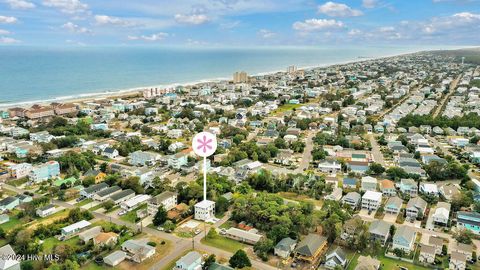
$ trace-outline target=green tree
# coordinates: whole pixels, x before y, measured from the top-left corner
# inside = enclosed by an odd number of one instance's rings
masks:
[[[229,262],[230,266],[234,268],[239,268],[250,267],[252,266],[250,260],[244,250],[239,250],[230,258]]]
[[[202,270],[208,270],[211,265],[216,262],[216,256],[213,254],[210,255],[206,258],[202,267]]]
[[[268,253],[274,248],[274,244],[272,240],[267,238],[264,238],[256,243],[254,246],[254,250],[255,252],[262,260],[267,261],[268,259]]]
[[[159,207],[157,212],[154,217],[152,221],[155,226],[159,226],[163,224],[164,224],[167,219],[167,212],[163,206],[163,205]]]

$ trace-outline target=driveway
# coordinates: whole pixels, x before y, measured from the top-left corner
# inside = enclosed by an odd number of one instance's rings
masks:
[[[398,214],[390,214],[386,213],[384,216],[383,220],[390,223],[395,223],[397,218]]]

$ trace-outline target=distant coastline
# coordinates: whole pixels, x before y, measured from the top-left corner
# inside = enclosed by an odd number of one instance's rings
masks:
[[[218,78],[204,79],[187,82],[180,82],[165,84],[142,86],[130,88],[114,90],[114,89],[97,92],[87,93],[75,95],[61,96],[43,99],[12,102],[0,102],[0,109],[6,109],[14,107],[28,107],[34,104],[47,104],[53,102],[61,102],[78,103],[92,101],[98,99],[110,98],[111,99],[120,98],[133,95],[145,89],[152,88],[172,88],[178,86],[188,86],[202,83],[217,82],[232,79],[228,77],[220,77]],[[380,59],[394,57],[416,53],[425,52],[425,50],[414,50],[412,51],[398,54],[398,53],[389,54],[377,57],[373,56],[357,56],[352,59],[315,65],[303,66],[298,66],[298,69],[303,69],[307,70],[312,69],[329,67],[330,66],[341,65],[358,62],[375,60]],[[260,72],[253,74],[249,74],[249,76],[262,76],[281,72],[285,72],[287,65],[283,69],[279,69],[271,71]],[[248,73],[250,71],[244,70]]]

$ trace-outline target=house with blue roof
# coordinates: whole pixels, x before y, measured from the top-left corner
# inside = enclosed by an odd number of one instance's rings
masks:
[[[458,212],[457,213],[457,228],[462,229],[466,229],[476,234],[476,235],[480,235],[480,214],[476,212],[472,212],[460,211]]]
[[[346,188],[356,188],[357,186],[357,182],[358,180],[354,178],[349,178],[347,177],[343,179],[343,186],[344,190]]]

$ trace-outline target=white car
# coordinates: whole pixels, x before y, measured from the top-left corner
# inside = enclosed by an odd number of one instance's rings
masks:
[[[118,215],[118,216],[122,216],[126,214],[128,212],[125,210],[123,210],[119,212]]]

